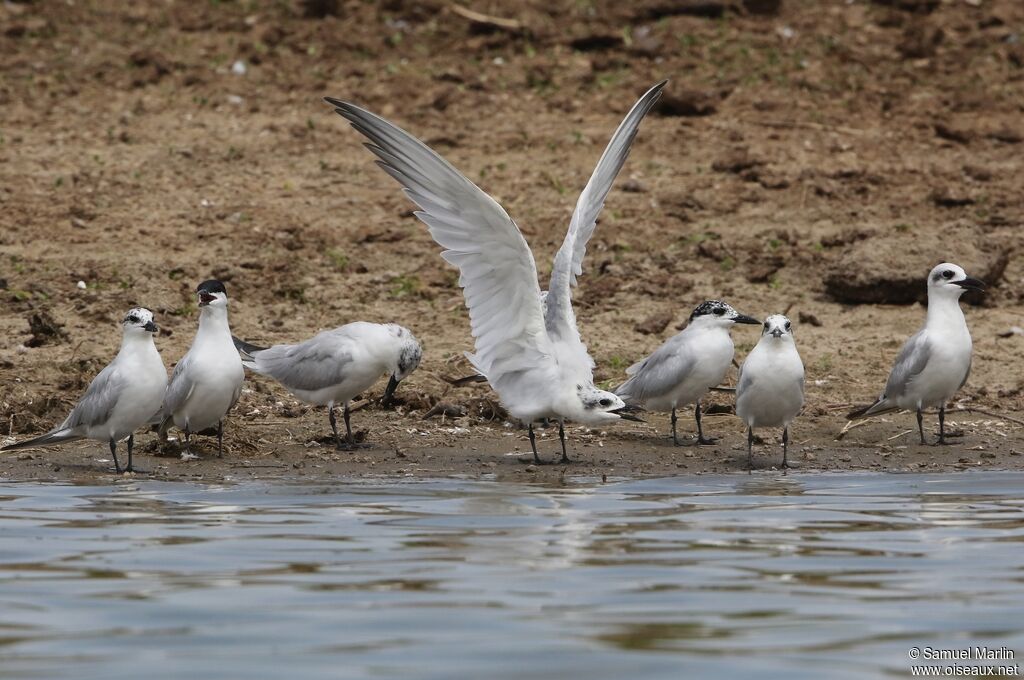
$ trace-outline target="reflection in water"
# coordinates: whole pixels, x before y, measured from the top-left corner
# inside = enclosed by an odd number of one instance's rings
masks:
[[[19,484],[0,485],[0,677],[137,678],[141,667],[154,677],[484,677],[513,668],[517,677],[712,677],[834,678],[909,674],[908,647],[1009,646],[1024,654],[1024,590],[1022,473],[938,475],[819,475],[698,477],[548,488],[450,480],[309,486],[196,486],[142,482],[108,488]]]

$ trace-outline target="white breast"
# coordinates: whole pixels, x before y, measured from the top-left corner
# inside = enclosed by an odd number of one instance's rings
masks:
[[[748,356],[742,367],[740,387],[737,392],[736,409],[737,416],[749,427],[786,427],[793,420],[803,407],[803,388],[804,368],[793,342],[777,343],[769,341],[761,341]]]
[[[168,382],[166,369],[152,341],[148,338],[137,351],[129,352],[120,357],[119,371],[129,377],[106,423],[101,426],[89,428],[88,436],[93,439],[119,441],[131,435],[134,431],[152,421],[153,416],[160,410]]]

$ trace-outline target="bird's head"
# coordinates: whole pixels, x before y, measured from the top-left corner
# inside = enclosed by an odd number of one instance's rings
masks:
[[[929,296],[936,295],[947,297],[958,298],[968,289],[983,291],[985,287],[984,282],[967,276],[963,268],[953,263],[942,263],[932,269],[928,278],[928,288]]]
[[[388,405],[391,401],[399,383],[410,375],[419,365],[422,358],[422,347],[410,330],[396,324],[388,324],[388,330],[397,340],[397,350],[391,376],[382,399],[382,404]]]
[[[718,300],[708,300],[697,306],[690,315],[689,324],[713,327],[722,327],[727,329],[736,323],[756,325],[760,323],[757,319],[740,313],[728,304]]]
[[[220,281],[211,279],[203,282],[197,286],[196,292],[197,294],[199,307],[226,308],[228,301],[224,284]]]
[[[619,397],[613,393],[599,389],[591,384],[581,384],[576,386],[576,391],[582,405],[583,413],[579,420],[588,424],[603,424],[623,420],[630,420],[640,422],[644,422],[634,414],[643,409],[628,405]]]
[[[763,324],[762,337],[770,337],[776,340],[783,340],[787,339],[792,341],[793,337],[793,331],[791,322],[786,316],[779,314],[775,314],[766,318]]]
[[[152,312],[145,308],[138,307],[132,309],[127,312],[122,322],[123,330],[125,334],[131,333],[132,334],[147,335],[157,333],[159,329],[154,320],[154,316]]]

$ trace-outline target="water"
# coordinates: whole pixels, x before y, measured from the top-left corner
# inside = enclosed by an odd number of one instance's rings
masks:
[[[964,648],[975,645],[1005,646],[1024,654],[1024,509],[1022,472],[936,475],[823,475],[691,477],[598,484],[584,480],[556,488],[453,480],[418,482],[390,480],[313,486],[258,484],[203,486],[142,481],[107,487],[30,484],[0,484],[0,678],[488,678],[778,677],[783,678],[909,677],[910,646]]]

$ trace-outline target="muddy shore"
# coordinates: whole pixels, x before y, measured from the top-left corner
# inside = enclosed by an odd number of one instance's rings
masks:
[[[226,457],[217,460],[204,440],[197,461],[155,455],[151,435],[140,434],[137,466],[155,479],[205,480],[413,475],[555,480],[564,474],[611,477],[745,471],[744,433],[732,414],[708,415],[708,427],[722,442],[705,448],[671,447],[665,413],[600,433],[569,427],[571,466],[533,465],[514,454],[530,450],[524,430],[507,425],[488,387],[453,388],[445,379],[465,375],[472,338],[457,279],[393,182],[375,167],[360,138],[320,101],[324,94],[354,101],[391,118],[429,143],[503,204],[529,240],[543,282],[578,195],[612,131],[640,91],[669,77],[665,99],[644,123],[591,242],[575,298],[582,335],[596,361],[599,385],[616,386],[629,365],[676,332],[699,301],[716,297],[751,315],[789,314],[807,371],[807,407],[792,429],[791,460],[806,470],[941,471],[1022,467],[1024,392],[1024,199],[1024,53],[1020,44],[1024,7],[1020,2],[826,2],[814,13],[793,2],[676,3],[705,10],[666,11],[670,3],[470,3],[480,12],[515,18],[515,27],[471,20],[440,2],[175,3],[127,7],[113,0],[63,6],[44,2],[0,5],[0,442],[32,437],[59,422],[117,348],[120,316],[136,304],[153,309],[163,330],[156,340],[169,369],[192,342],[197,316],[191,292],[200,280],[217,276],[229,287],[233,332],[258,344],[298,340],[353,320],[402,323],[425,345],[424,363],[401,387],[398,413],[370,406],[353,417],[372,448],[349,454],[322,443],[328,421],[264,379],[253,378],[226,426]],[[990,282],[988,293],[963,305],[976,344],[972,376],[955,400],[950,422],[964,434],[947,447],[918,446],[913,415],[893,415],[856,427],[837,440],[846,410],[877,395],[900,345],[923,321],[923,276],[945,259]],[[109,452],[93,442],[16,453],[0,458],[0,479],[106,480]],[[776,432],[767,432],[754,464],[764,470],[782,460]],[[735,329],[738,361],[756,343],[756,329]],[[544,459],[557,458],[557,432],[540,439]],[[710,401],[726,412],[732,397],[717,393]],[[693,418],[685,412],[679,423],[689,437]]]

